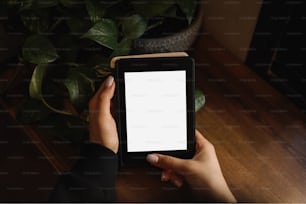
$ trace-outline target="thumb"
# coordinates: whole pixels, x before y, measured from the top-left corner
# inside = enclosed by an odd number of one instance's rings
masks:
[[[154,166],[164,169],[171,170],[178,173],[181,173],[185,172],[188,167],[188,163],[187,160],[185,160],[177,158],[170,156],[158,154],[149,154],[146,159],[147,159],[148,162]]]
[[[197,130],[196,131],[195,137],[196,141],[196,152],[198,152],[202,149],[206,142],[208,142],[201,133]]]
[[[111,76],[109,76],[105,81],[101,87],[99,91],[99,108],[101,113],[104,114],[111,114],[110,109],[111,104],[111,100],[114,95],[115,87],[114,78]]]

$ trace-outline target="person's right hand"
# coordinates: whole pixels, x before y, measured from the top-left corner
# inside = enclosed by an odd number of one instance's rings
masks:
[[[208,140],[204,138],[200,132],[196,131],[196,153],[192,159],[188,160],[181,159],[169,156],[158,154],[150,154],[146,157],[148,162],[155,166],[163,169],[162,181],[172,181],[176,186],[180,187],[183,183],[183,181],[186,181],[196,195],[199,200],[203,194],[209,193],[212,198],[216,201],[223,202],[236,202],[236,200],[229,188],[225,180],[220,167],[216,154],[214,147]]]

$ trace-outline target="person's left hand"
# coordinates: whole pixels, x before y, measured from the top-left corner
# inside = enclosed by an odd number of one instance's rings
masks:
[[[89,101],[89,141],[95,143],[99,144],[111,150],[115,153],[117,153],[119,144],[118,135],[115,121],[111,113],[111,100],[114,94],[115,88],[114,78],[110,75],[101,86],[93,98]]]

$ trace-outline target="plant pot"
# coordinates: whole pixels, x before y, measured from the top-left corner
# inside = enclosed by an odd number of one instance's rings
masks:
[[[136,39],[133,43],[133,49],[135,53],[153,53],[168,52],[172,52],[185,51],[189,49],[196,38],[200,29],[202,24],[203,14],[203,6],[199,5],[199,10],[196,17],[190,26],[183,30],[172,35],[164,37],[156,38],[144,38]]]

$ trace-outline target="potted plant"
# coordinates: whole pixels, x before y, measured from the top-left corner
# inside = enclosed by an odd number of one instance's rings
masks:
[[[132,53],[140,53],[174,51],[182,51],[188,49],[195,38],[201,24],[201,14],[197,0],[108,0],[101,1],[89,0],[46,0],[42,1],[36,0],[23,0],[19,1],[7,1],[2,7],[0,15],[9,16],[3,23],[7,32],[20,33],[24,40],[19,55],[19,61],[24,64],[27,69],[33,69],[29,84],[28,99],[24,102],[16,118],[25,124],[34,122],[43,126],[47,124],[52,126],[48,132],[60,130],[60,135],[74,141],[79,141],[83,139],[86,131],[86,111],[88,102],[102,82],[112,71],[109,67],[109,62],[112,57]],[[197,95],[197,110],[203,103],[203,96],[198,90]]]

